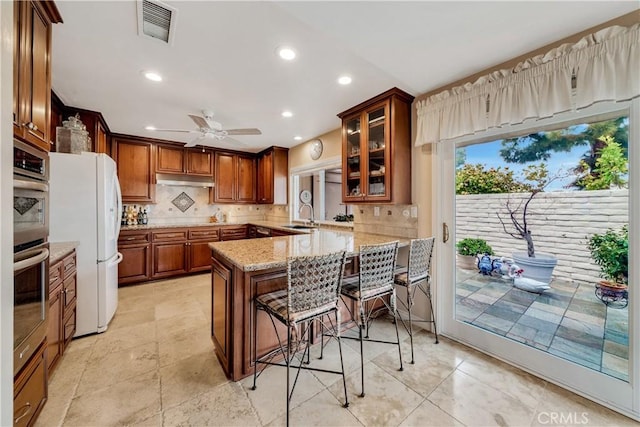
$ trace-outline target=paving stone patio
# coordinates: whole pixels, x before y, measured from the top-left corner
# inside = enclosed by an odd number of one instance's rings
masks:
[[[492,276],[485,276],[475,271],[457,269],[456,306],[456,318],[495,333],[531,346],[565,359],[623,380],[628,382],[628,309],[607,307],[594,294],[594,285],[573,283],[553,279],[551,289],[540,295],[515,288],[510,280]]]

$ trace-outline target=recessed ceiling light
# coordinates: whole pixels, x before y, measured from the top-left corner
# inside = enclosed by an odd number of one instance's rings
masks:
[[[157,129],[153,126],[146,126],[145,128],[146,130],[150,130],[152,131]]]
[[[302,137],[300,136],[295,136],[294,139],[295,140],[297,141],[302,140]]]
[[[155,82],[159,82],[162,81],[162,76],[159,74],[155,72],[149,71],[145,71],[144,74],[145,77],[150,80]]]
[[[290,111],[283,111],[282,114],[283,117],[288,118],[292,117],[293,115],[294,114]]]
[[[278,50],[278,55],[283,59],[289,61],[295,59],[296,55],[296,53],[292,48],[288,47],[280,47]]]
[[[347,85],[351,83],[352,82],[352,78],[349,76],[345,75],[338,78],[338,83],[342,85]]]

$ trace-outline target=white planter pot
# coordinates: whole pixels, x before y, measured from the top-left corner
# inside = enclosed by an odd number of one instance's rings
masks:
[[[513,253],[513,259],[514,263],[524,270],[522,276],[524,278],[528,278],[548,284],[551,282],[554,268],[557,264],[557,259],[551,255],[545,254],[537,254],[535,258],[530,258],[527,253]]]

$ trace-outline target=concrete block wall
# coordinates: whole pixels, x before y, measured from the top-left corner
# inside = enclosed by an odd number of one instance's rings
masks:
[[[611,228],[618,230],[629,221],[628,190],[574,191],[552,192],[538,194],[530,204],[528,218],[537,254],[544,253],[551,254],[559,259],[554,272],[554,277],[576,282],[593,283],[600,279],[600,269],[591,258],[587,245],[588,238],[596,233],[602,233]],[[496,213],[501,212],[508,230],[513,230],[510,220],[505,215],[505,202],[510,199],[512,206],[516,206],[525,199],[527,194],[460,195],[456,196],[456,242],[466,237],[486,239],[497,255],[510,257],[513,252],[527,252],[526,241],[515,239],[505,233]]]

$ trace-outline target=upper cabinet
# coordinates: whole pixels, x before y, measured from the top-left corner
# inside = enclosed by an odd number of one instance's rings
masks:
[[[185,174],[203,176],[213,176],[213,152],[210,150],[191,149],[168,145],[157,145],[157,160],[156,171],[164,173]]]
[[[15,1],[14,6],[14,35],[13,124],[14,136],[44,150],[50,150],[51,68],[51,56],[52,24],[63,22],[54,2],[50,1]]]
[[[337,115],[342,119],[343,203],[367,203],[371,202],[384,203],[411,204],[411,146],[410,107],[414,97],[396,88],[394,88]]]
[[[251,154],[247,154],[227,152],[221,152],[215,151],[215,187],[213,191],[213,203],[256,203],[256,159]]]
[[[288,201],[288,149],[279,147],[272,147],[258,154],[257,163],[257,202],[264,204],[286,205]]]
[[[154,144],[142,138],[120,135],[112,135],[112,154],[117,166],[117,172],[120,183],[123,203],[129,203],[133,202],[142,203],[154,203],[155,199]]]

